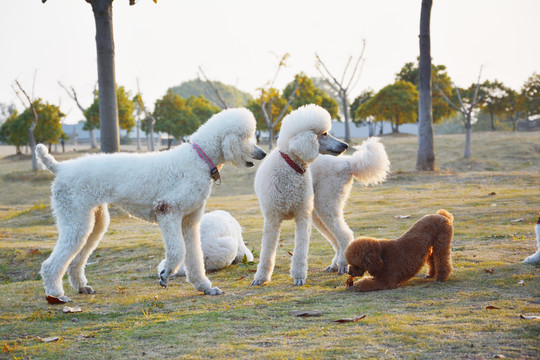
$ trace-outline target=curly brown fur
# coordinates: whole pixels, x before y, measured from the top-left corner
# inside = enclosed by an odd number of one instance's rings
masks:
[[[404,234],[399,238],[391,240],[362,237],[355,240],[346,249],[345,256],[349,265],[349,274],[354,277],[361,276],[367,271],[372,277],[361,279],[354,286],[350,280],[347,285],[348,290],[363,292],[397,288],[417,274],[427,262],[429,271],[428,276],[442,282],[446,281],[452,272],[451,253],[451,244],[453,236],[453,216],[448,211],[440,209],[436,214],[427,215],[419,220]]]

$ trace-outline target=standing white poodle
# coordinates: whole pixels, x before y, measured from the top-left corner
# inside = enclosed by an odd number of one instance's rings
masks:
[[[230,265],[241,262],[244,258],[248,261],[253,261],[253,256],[251,252],[244,243],[242,235],[242,229],[240,225],[230,213],[221,210],[217,210],[204,214],[201,220],[200,229],[201,243],[204,260],[205,270],[210,271],[218,270]],[[175,274],[170,276],[186,276],[185,265],[183,263]],[[158,275],[165,268],[166,258],[158,266]]]
[[[328,134],[331,127],[331,118],[327,110],[312,104],[301,107],[283,118],[280,135],[277,141],[277,147],[258,168],[255,178],[255,189],[264,217],[264,224],[259,265],[253,281],[251,285],[260,285],[270,280],[274,267],[275,257],[279,236],[281,223],[285,220],[294,219],[296,223],[295,242],[291,265],[291,274],[295,286],[304,285],[307,277],[307,265],[309,242],[311,230],[314,195],[311,175],[308,165],[314,161],[320,153],[339,155],[347,149],[348,145]]]
[[[160,276],[160,285],[166,286],[170,275],[176,271],[185,258],[188,281],[198,290],[210,295],[218,295],[222,293],[220,289],[213,286],[205,274],[200,241],[200,222],[213,181],[219,179],[219,170],[224,163],[229,162],[237,166],[253,166],[252,159],[262,159],[266,153],[255,145],[255,132],[256,122],[251,112],[245,109],[229,109],[216,114],[198,129],[191,137],[192,144],[183,144],[169,151],[140,154],[128,154],[124,153],[91,155],[59,163],[47,152],[47,148],[40,144],[36,150],[38,157],[45,168],[57,175],[52,185],[52,199],[51,204],[57,223],[59,238],[49,258],[42,264],[41,273],[48,298],[63,302],[71,300],[64,296],[62,278],[67,269],[71,285],[80,293],[91,294],[95,291],[87,284],[84,269],[88,257],[97,246],[109,223],[107,203],[115,203],[131,214],[144,220],[159,223],[166,250],[166,260]]]
[[[367,185],[379,183],[385,180],[390,168],[390,163],[383,144],[379,142],[379,138],[369,138],[360,145],[354,147],[355,151],[352,155],[344,155],[337,157],[326,155],[319,155],[317,159],[310,167],[312,176],[315,199],[314,203],[313,222],[316,228],[324,235],[334,248],[335,254],[331,264],[327,267],[326,271],[337,271],[339,275],[346,274],[348,266],[344,252],[349,243],[353,241],[354,236],[352,231],[344,220],[343,210],[350,193],[353,182],[353,176],[360,184]]]

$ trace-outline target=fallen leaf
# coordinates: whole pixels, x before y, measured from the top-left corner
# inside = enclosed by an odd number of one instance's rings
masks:
[[[524,280],[520,280],[518,283],[518,285],[523,285],[524,284]]]
[[[42,338],[38,336],[36,337],[41,341],[46,343],[55,342],[59,340],[61,338],[57,337],[52,337]]]
[[[246,277],[244,276],[241,277],[237,279],[234,280],[236,281],[240,281],[244,279]]]
[[[505,357],[505,356],[501,354],[497,354],[493,356],[493,358],[498,359],[506,358]]]
[[[295,310],[293,311],[289,311],[289,315],[299,317],[319,317],[323,315],[324,313],[323,311],[317,310],[306,311],[302,310]]]
[[[487,308],[485,309],[490,310],[497,309],[501,309],[501,308],[494,306],[489,305],[485,307]]]
[[[34,249],[30,249],[29,248],[28,253],[32,255],[39,254],[40,252],[40,250],[36,248],[32,248]]]
[[[487,195],[492,196],[496,195],[496,192],[492,192]]]
[[[511,223],[518,222],[524,222],[527,220],[523,218],[521,218],[519,219],[512,220],[510,221]]]
[[[64,306],[63,311],[65,313],[75,313],[82,312],[82,309],[78,306],[72,307]]]
[[[290,256],[294,256],[293,255],[289,250],[288,253]]]
[[[540,318],[540,316],[533,315],[529,316],[521,315],[520,316],[521,319],[530,320],[539,320]]]
[[[484,269],[484,272],[491,274],[492,274],[496,271],[495,270],[494,268],[490,269]]]
[[[348,288],[349,288],[353,286],[354,284],[354,277],[350,275],[347,279],[345,283],[347,289]]]
[[[334,320],[330,322],[340,323],[357,322],[360,320],[365,318],[367,316],[364,314],[358,317],[352,318],[347,318],[335,320]]]
[[[406,219],[411,217],[411,215],[396,215],[398,216],[394,216],[394,218],[399,219]]]
[[[60,297],[56,297],[49,295],[46,298],[47,302],[54,305],[57,304],[62,304],[67,303],[72,301],[67,297],[65,296]]]
[[[254,269],[248,269],[248,272],[250,272],[254,273],[258,270]]]

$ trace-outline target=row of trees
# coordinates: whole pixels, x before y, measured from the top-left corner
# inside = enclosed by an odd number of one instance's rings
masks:
[[[512,130],[516,129],[518,120],[533,115],[540,114],[540,75],[534,74],[525,82],[520,91],[514,90],[495,80],[472,84],[467,89],[454,86],[444,65],[432,65],[432,76],[435,90],[432,97],[433,122],[437,124],[457,113],[463,113],[465,128],[468,115],[470,120],[474,109],[490,115],[491,130],[496,130],[501,120],[512,124]],[[154,110],[150,113],[145,109],[140,92],[134,96],[121,85],[116,90],[120,128],[129,131],[140,127],[146,134],[151,134],[151,130],[169,134],[169,147],[173,138],[179,140],[191,134],[207,119],[221,109],[202,96],[181,97],[172,88],[154,104]],[[370,90],[365,91],[355,98],[350,107],[350,117],[355,124],[367,123],[373,125],[371,135],[375,135],[377,122],[389,121],[393,132],[399,132],[399,126],[406,123],[416,123],[418,116],[418,75],[419,65],[411,62],[405,64],[396,75],[395,82],[384,87],[376,93]],[[268,131],[271,142],[280,129],[281,119],[292,110],[309,103],[315,103],[327,109],[333,118],[340,118],[338,100],[316,85],[317,81],[300,72],[281,90],[272,87],[260,88],[258,97],[248,101],[247,106],[255,115],[259,130]],[[61,122],[65,116],[56,105],[37,99],[33,103],[40,119],[35,130],[36,141],[53,144],[66,137],[61,128]],[[19,154],[20,147],[29,143],[28,129],[32,122],[32,111],[29,107],[20,114],[14,110],[0,128],[0,141],[15,145]],[[100,128],[98,90],[94,91],[94,101],[87,107],[82,107],[73,88],[69,90],[63,86],[77,104],[85,117],[83,128],[91,133],[91,147],[97,147],[93,131]],[[203,82],[191,91],[196,92],[205,86]]]
[[[463,114],[465,127],[467,116],[472,116],[474,110],[490,115],[491,130],[497,130],[497,120],[509,122],[512,126],[512,130],[516,131],[518,120],[540,114],[540,74],[534,74],[525,82],[519,91],[510,88],[497,80],[472,83],[469,87],[463,88],[455,86],[448,75],[444,65],[432,65],[432,79],[434,86],[432,97],[433,122],[437,124],[443,120],[454,116],[457,112]],[[364,92],[354,99],[350,109],[352,118],[354,123],[385,121],[391,121],[392,132],[399,132],[399,126],[406,123],[416,123],[418,112],[419,83],[418,78],[419,66],[413,63],[407,63],[396,76],[395,82],[384,87],[376,93],[369,90]]]

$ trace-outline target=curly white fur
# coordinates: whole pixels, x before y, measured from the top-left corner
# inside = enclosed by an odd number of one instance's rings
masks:
[[[341,275],[347,273],[347,262],[344,255],[345,249],[354,238],[353,232],[345,222],[343,210],[350,193],[354,177],[358,182],[364,185],[377,184],[385,180],[390,168],[390,163],[383,144],[379,142],[379,138],[369,138],[359,146],[354,146],[355,152],[351,155],[344,155],[336,157],[321,154],[310,167],[315,198],[314,203],[313,222],[316,228],[324,235],[334,248],[335,254],[331,264],[327,267],[325,271],[337,271]]]
[[[270,280],[274,268],[274,264],[281,223],[285,220],[294,219],[296,223],[295,242],[291,265],[291,275],[294,280],[294,285],[304,285],[307,277],[307,263],[314,195],[311,176],[308,165],[314,161],[319,153],[332,153],[336,155],[346,150],[347,145],[327,134],[331,127],[331,122],[329,113],[321,107],[314,105],[307,105],[294,111],[284,118],[277,143],[278,147],[274,150],[258,168],[255,178],[255,189],[264,217],[264,225],[261,246],[260,261],[252,285],[260,285]],[[303,174],[296,171],[285,161],[280,152],[286,153],[297,165],[306,170]]]
[[[204,259],[205,271],[212,271],[218,270],[235,263],[241,262],[244,258],[248,261],[253,261],[253,256],[250,250],[246,246],[243,240],[241,226],[231,214],[225,211],[217,210],[212,212],[204,214],[201,220],[200,229],[202,250]],[[184,276],[187,274],[183,263],[175,274],[170,276]],[[164,258],[158,266],[158,275],[164,269],[166,260]]]
[[[527,257],[523,262],[524,263],[532,264],[536,263],[540,263],[540,216],[535,226],[536,239],[537,243],[537,249],[536,253]]]
[[[128,154],[124,153],[91,155],[58,163],[48,154],[45,146],[40,144],[36,150],[42,165],[57,175],[52,185],[52,208],[57,221],[59,238],[49,258],[42,264],[41,273],[44,282],[46,294],[56,297],[64,296],[62,278],[67,269],[71,285],[81,293],[95,293],[87,284],[84,269],[87,259],[98,244],[109,224],[107,203],[115,203],[131,214],[142,219],[159,224],[165,244],[166,259],[160,281],[162,286],[166,286],[169,276],[176,271],[185,258],[188,279],[196,289],[212,295],[221,294],[220,290],[213,286],[205,274],[200,241],[200,222],[212,184],[208,165],[202,160],[190,144],[183,144],[169,151],[140,154]],[[219,169],[226,161],[239,166],[252,166],[252,159],[261,159],[265,154],[255,143],[255,120],[251,112],[245,109],[229,109],[216,114],[198,129],[192,136],[192,141],[198,144]]]

